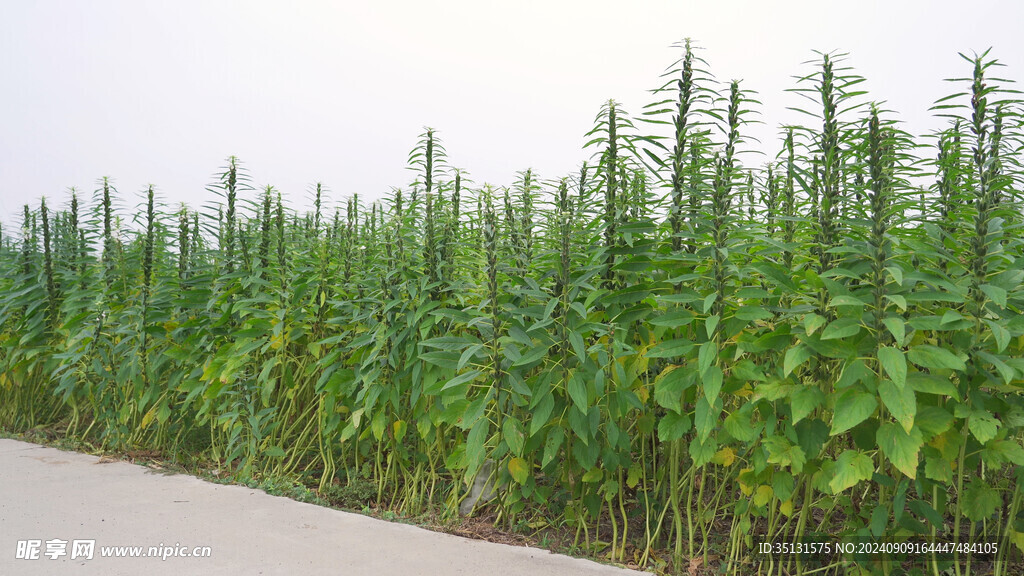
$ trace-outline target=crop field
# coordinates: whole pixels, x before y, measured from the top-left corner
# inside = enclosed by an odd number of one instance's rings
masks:
[[[473,511],[509,532],[563,535],[562,549],[654,571],[692,574],[1021,574],[1024,543],[1024,316],[1024,184],[1021,102],[990,54],[968,55],[933,112],[944,118],[942,132],[912,136],[869,94],[842,55],[817,54],[789,95],[805,122],[782,128],[777,154],[760,155],[744,135],[759,103],[741,82],[717,83],[699,53],[686,41],[645,108],[628,112],[611,100],[599,110],[584,147],[591,159],[573,174],[549,179],[524,168],[508,187],[476,183],[447,156],[439,131],[425,130],[407,160],[416,181],[372,203],[353,195],[334,208],[323,185],[314,185],[312,210],[300,214],[275,187],[253,185],[242,162],[231,156],[210,185],[219,201],[196,209],[165,203],[151,186],[138,209],[105,178],[93,194],[25,206],[21,230],[3,230],[0,242],[0,427],[9,431],[53,430],[100,450],[153,450],[180,462],[214,462],[235,479],[284,478],[397,515],[455,520],[480,471],[490,472],[495,498],[480,500]]]

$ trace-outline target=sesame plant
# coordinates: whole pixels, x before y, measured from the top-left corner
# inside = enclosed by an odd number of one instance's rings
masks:
[[[355,485],[364,505],[412,516],[431,512],[451,521],[466,505],[504,529],[556,533],[566,548],[662,572],[760,574],[1015,574],[1022,570],[1024,431],[1024,236],[1022,232],[1022,104],[988,52],[964,57],[967,72],[933,108],[945,128],[917,137],[867,91],[842,54],[816,54],[791,92],[803,123],[780,127],[779,153],[764,157],[748,133],[759,106],[755,92],[739,80],[720,84],[688,40],[637,117],[613,99],[601,106],[583,147],[590,156],[577,172],[549,179],[525,167],[505,186],[476,182],[451,163],[438,130],[425,129],[407,159],[412,181],[373,202],[354,194],[333,206],[327,186],[315,183],[309,193],[313,210],[300,213],[272,186],[255,188],[244,164],[232,156],[208,189],[217,199],[201,208],[164,205],[158,187],[147,187],[137,208],[104,177],[90,200],[73,189],[65,206],[48,199],[24,207],[20,230],[0,229],[0,426],[13,431],[50,428],[103,450],[155,449],[181,461],[209,461],[237,479],[292,478],[329,495]],[[859,552],[835,544],[945,542],[986,546]],[[834,547],[805,554],[766,552],[764,544],[820,542]],[[481,481],[490,486],[493,498],[470,494]]]

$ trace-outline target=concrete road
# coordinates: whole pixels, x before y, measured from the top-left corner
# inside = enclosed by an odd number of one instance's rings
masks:
[[[0,438],[0,576],[41,575],[259,575],[513,575],[624,575],[637,573],[535,549],[472,540],[272,496],[255,489],[209,483],[187,475],[164,475],[147,468],[123,462],[102,462],[96,457]]]

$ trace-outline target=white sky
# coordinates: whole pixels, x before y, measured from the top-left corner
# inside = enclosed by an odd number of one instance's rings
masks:
[[[42,195],[62,206],[72,185],[90,197],[100,176],[113,176],[126,206],[135,206],[141,189],[153,182],[168,204],[184,200],[194,208],[211,199],[205,188],[230,154],[241,158],[258,186],[273,184],[299,206],[305,205],[312,182],[323,181],[335,201],[352,193],[375,199],[412,180],[405,161],[424,125],[438,129],[453,165],[468,170],[476,183],[511,184],[515,172],[529,167],[549,179],[573,173],[590,153],[580,149],[602,102],[613,97],[635,114],[651,99],[647,91],[659,84],[659,74],[680,55],[668,46],[691,36],[718,80],[743,79],[743,87],[758,91],[764,125],[754,132],[774,154],[777,125],[795,119],[784,107],[802,104],[797,95],[784,92],[818,50],[850,52],[849,65],[866,78],[872,99],[887,101],[912,133],[928,132],[942,125],[927,110],[936,99],[955,90],[942,78],[970,75],[970,68],[956,53],[986,50],[1008,66],[997,73],[1017,80],[1024,78],[1024,3],[1009,1],[649,1],[464,1],[240,2],[46,1],[0,0],[0,221],[15,223],[21,205]]]

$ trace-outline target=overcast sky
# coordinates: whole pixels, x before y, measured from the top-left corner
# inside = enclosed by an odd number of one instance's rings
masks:
[[[887,101],[912,133],[928,132],[942,125],[927,110],[936,99],[955,90],[943,78],[969,75],[971,69],[956,53],[986,50],[1008,66],[998,74],[1018,81],[1024,77],[1024,2],[913,1],[804,2],[728,1],[394,1],[390,2],[52,1],[0,0],[0,220],[11,223],[22,204],[44,196],[62,206],[72,185],[90,197],[100,176],[112,176],[127,207],[136,205],[138,192],[152,182],[168,204],[185,201],[195,208],[211,198],[205,189],[230,154],[241,158],[258,186],[272,184],[301,207],[313,182],[324,182],[336,200],[353,193],[375,199],[412,180],[405,161],[424,125],[438,129],[453,165],[466,169],[477,183],[510,184],[516,171],[531,167],[545,178],[571,174],[590,153],[580,149],[602,102],[614,97],[630,112],[639,112],[659,82],[659,74],[680,55],[669,46],[687,36],[694,39],[718,80],[742,79],[744,87],[758,91],[763,125],[752,132],[774,150],[778,124],[795,119],[784,108],[801,104],[798,96],[787,92],[817,50],[849,52],[848,64],[866,78],[872,99]]]

